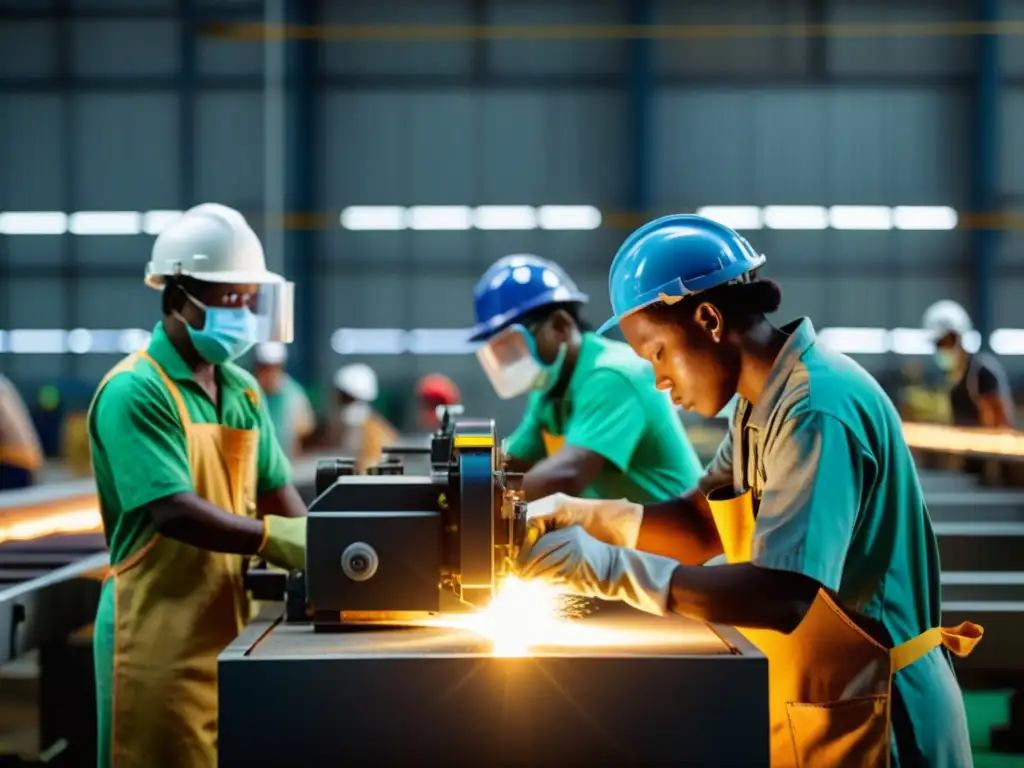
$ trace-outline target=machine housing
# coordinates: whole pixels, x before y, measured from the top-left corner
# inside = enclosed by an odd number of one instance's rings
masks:
[[[445,412],[440,430],[431,437],[428,470],[407,475],[405,457],[428,454],[428,449],[388,448],[382,462],[363,475],[355,475],[352,461],[333,459],[318,464],[316,497],[308,509],[307,556],[304,589],[317,629],[371,620],[400,619],[403,615],[469,609],[488,603],[499,579],[511,569],[525,525],[526,506],[518,487],[522,476],[505,471],[493,420],[455,419],[451,412]]]

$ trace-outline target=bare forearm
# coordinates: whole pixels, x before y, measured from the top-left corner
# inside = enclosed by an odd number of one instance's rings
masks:
[[[264,527],[261,521],[226,512],[191,493],[182,493],[163,498],[150,505],[150,512],[157,530],[163,535],[205,550],[248,555],[256,553],[262,543]]]
[[[707,622],[751,628],[769,629],[789,633],[798,626],[815,598],[820,585],[807,577],[793,572],[769,570],[748,563],[706,567],[681,565],[673,574],[668,609],[681,615]]]
[[[714,525],[705,498],[696,488],[682,496],[668,501],[646,505],[636,549],[669,557],[687,565],[699,565],[722,553],[721,543]]]
[[[268,515],[276,515],[286,517],[305,517],[307,512],[306,507],[299,493],[293,484],[290,483],[279,488],[260,494],[257,500],[257,510],[260,517]]]
[[[576,497],[581,495],[601,473],[607,463],[604,457],[590,450],[569,444],[553,455],[537,463],[524,475],[523,488],[528,502],[558,493]]]

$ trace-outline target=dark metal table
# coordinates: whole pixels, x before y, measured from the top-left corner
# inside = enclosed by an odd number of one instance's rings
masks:
[[[274,608],[267,608],[220,657],[220,765],[409,764],[528,765],[542,762],[768,766],[767,660],[735,631],[676,618],[660,619],[622,610],[604,610],[580,624],[629,634],[635,641],[602,646],[534,648],[530,656],[496,656],[489,641],[464,629],[439,627],[371,628],[343,633],[315,633],[310,625],[277,623]]]

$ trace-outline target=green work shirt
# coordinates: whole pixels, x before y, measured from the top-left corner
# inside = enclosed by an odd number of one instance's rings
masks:
[[[582,495],[594,498],[626,498],[639,503],[667,500],[678,496],[696,483],[701,475],[701,463],[688,439],[678,414],[665,394],[656,389],[651,366],[632,352],[629,346],[588,332],[584,334],[574,370],[563,397],[556,399],[537,393],[531,394],[523,421],[508,439],[506,450],[511,456],[528,461],[539,461],[547,455],[543,433],[564,438],[565,443],[597,453],[606,460],[606,467]]]
[[[816,343],[812,324],[806,317],[782,328],[790,337],[779,354],[757,405],[739,400],[729,431],[700,484],[704,491],[730,485],[735,494],[751,489],[757,515],[751,560],[760,567],[802,573],[838,594],[840,605],[880,621],[897,644],[941,623],[940,567],[937,543],[911,453],[904,439],[899,414],[879,384],[857,363]],[[895,682],[913,722],[916,739],[929,764],[969,765],[965,720],[960,693],[944,650],[937,649],[897,674]]]
[[[93,467],[103,522],[112,563],[117,564],[137,551],[156,533],[146,505],[174,493],[194,492],[184,429],[175,402],[154,366],[140,358],[132,370],[115,375],[95,397],[89,414],[89,432]],[[197,382],[158,322],[147,350],[179,389],[193,423],[217,423],[236,429],[259,430],[257,477],[257,493],[265,493],[290,483],[290,468],[274,434],[272,423],[263,398],[255,406],[244,391],[260,391],[253,376],[233,363],[216,367],[220,391],[220,411]]]

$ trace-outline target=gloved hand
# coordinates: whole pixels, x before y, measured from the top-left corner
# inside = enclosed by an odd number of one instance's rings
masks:
[[[270,564],[293,570],[301,570],[305,568],[307,540],[307,518],[303,517],[294,518],[272,515],[268,515],[264,517],[264,541],[256,553]]]
[[[593,537],[604,543],[635,549],[643,516],[643,506],[624,499],[612,500],[595,500],[572,497],[562,493],[557,493],[527,504],[527,522],[529,526],[540,529],[540,534],[577,524]]]
[[[680,564],[672,559],[602,542],[591,535],[580,525],[572,525],[546,534],[529,550],[520,554],[519,576],[524,579],[542,579],[581,596],[624,601],[635,608],[658,615],[667,614],[672,574]]]

